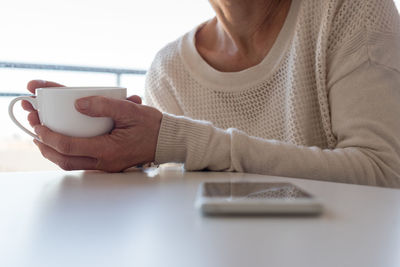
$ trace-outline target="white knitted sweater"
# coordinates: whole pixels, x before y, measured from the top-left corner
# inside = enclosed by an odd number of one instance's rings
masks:
[[[157,144],[156,163],[183,162],[187,170],[202,170],[235,171],[363,184],[400,187],[400,22],[398,13],[392,0],[293,0],[284,25],[270,52],[260,64],[240,72],[221,72],[212,68],[197,52],[194,39],[197,28],[169,44],[158,53],[148,73],[146,81],[145,102],[164,112]]]

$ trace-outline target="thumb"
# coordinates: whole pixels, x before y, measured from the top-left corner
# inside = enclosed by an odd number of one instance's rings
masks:
[[[126,117],[126,115],[131,109],[135,107],[135,104],[129,101],[101,96],[89,96],[91,97],[86,97],[75,100],[75,108],[80,112],[86,115],[93,117],[111,117],[115,122],[122,118]]]
[[[140,96],[137,95],[133,95],[129,97],[126,99],[137,104],[142,104],[142,100]]]

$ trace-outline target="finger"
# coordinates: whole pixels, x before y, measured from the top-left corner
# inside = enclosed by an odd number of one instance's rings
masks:
[[[35,126],[40,124],[39,115],[38,117],[38,113],[37,111],[33,111],[28,114],[28,120],[29,124],[33,127],[35,127]]]
[[[73,156],[84,156],[96,158],[100,157],[102,151],[102,147],[105,145],[102,137],[85,138],[69,137],[53,131],[46,127],[41,125],[36,125],[34,128],[35,133],[38,135],[41,142],[52,148],[58,152],[64,155]]]
[[[92,170],[96,169],[97,164],[97,160],[93,158],[87,157],[80,157],[70,156],[64,155],[60,153],[52,148],[36,140],[32,141],[37,145],[43,156],[49,160],[57,165],[64,170]]]
[[[96,117],[110,117],[116,121],[123,120],[130,116],[130,114],[134,114],[137,109],[136,104],[129,101],[100,96],[91,96],[78,99],[75,103],[75,108],[80,112],[89,116]]]
[[[129,97],[128,96],[127,100],[133,102],[137,104],[142,104],[142,100],[140,96],[136,95],[134,95]]]
[[[35,110],[30,102],[26,101],[27,100],[22,100],[21,103],[22,108],[25,110],[30,112]]]
[[[27,88],[31,93],[35,94],[35,90],[38,88],[51,87],[63,87],[65,86],[54,82],[42,80],[32,80],[27,84]]]

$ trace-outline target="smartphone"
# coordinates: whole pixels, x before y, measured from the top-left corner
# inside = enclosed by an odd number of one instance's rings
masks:
[[[281,182],[205,182],[200,185],[195,204],[197,208],[201,210],[204,214],[216,215],[221,214],[270,214],[317,215],[322,212],[322,205],[316,198],[306,191],[291,183]]]

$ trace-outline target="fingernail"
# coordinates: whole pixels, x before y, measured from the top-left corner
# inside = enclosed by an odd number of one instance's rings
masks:
[[[79,99],[77,100],[76,101],[76,105],[79,109],[83,110],[88,108],[89,106],[89,101],[85,99]]]
[[[40,87],[36,87],[39,88],[43,86],[45,86],[46,82],[47,81],[43,80],[37,79],[39,80],[35,80],[36,85]]]

